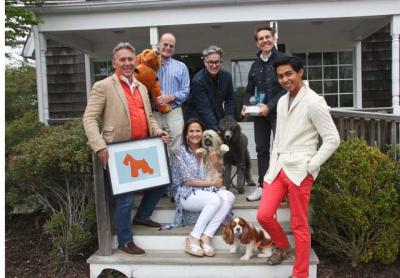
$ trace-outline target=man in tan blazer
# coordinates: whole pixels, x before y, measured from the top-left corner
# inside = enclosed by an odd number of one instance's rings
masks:
[[[114,74],[94,84],[83,118],[84,128],[90,145],[106,169],[108,157],[107,143],[145,138],[149,136],[161,136],[165,144],[168,142],[168,134],[159,128],[152,114],[150,103],[146,87],[133,77],[135,66],[135,49],[127,42],[117,44],[113,51],[112,63],[115,70]],[[131,212],[134,198],[132,193],[115,196],[115,221],[119,246],[119,249],[132,255],[144,255],[145,251],[134,244],[131,229]],[[161,187],[145,191],[132,224],[156,228],[160,228],[160,224],[151,220],[150,217],[156,205],[167,188]],[[100,121],[102,121],[102,133],[100,133]]]
[[[324,98],[318,95],[308,86],[308,82],[302,80],[304,71],[302,61],[298,58],[293,56],[280,58],[274,65],[280,85],[288,92],[279,99],[277,107],[277,122],[275,138],[268,171],[264,179],[263,191],[257,215],[258,221],[269,234],[276,247],[272,256],[268,259],[267,264],[273,265],[279,264],[287,257],[290,247],[287,237],[274,215],[282,199],[288,195],[291,215],[291,226],[295,240],[295,261],[291,277],[302,278],[308,277],[309,271],[309,260],[311,244],[308,220],[308,212],[312,185],[318,174],[320,167],[333,153],[338,147],[340,143],[339,135]],[[322,144],[318,150],[319,135],[322,139]]]

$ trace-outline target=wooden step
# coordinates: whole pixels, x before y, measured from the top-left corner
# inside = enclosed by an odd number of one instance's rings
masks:
[[[166,278],[198,278],[202,277],[213,278],[263,278],[268,277],[281,278],[286,278],[291,275],[294,259],[293,252],[290,257],[279,265],[275,266],[266,265],[266,259],[254,257],[247,261],[243,261],[239,259],[241,255],[237,253],[232,254],[223,250],[216,249],[216,257],[195,257],[187,254],[182,251],[167,250],[163,251],[148,251],[146,256],[139,257],[130,255],[114,249],[112,256],[98,256],[95,252],[87,261],[90,265],[90,269],[91,277],[97,277],[103,269],[112,268],[120,271],[130,278],[157,278],[161,277]],[[310,273],[309,277],[316,278],[318,259],[313,250],[311,250],[310,261]]]
[[[193,228],[193,226],[180,227],[164,230],[152,229],[144,227],[133,226],[132,231],[133,235],[133,239],[136,244],[142,248],[146,250],[183,250],[186,237],[189,235]],[[217,249],[229,250],[230,247],[223,241],[222,234],[222,226],[217,231],[213,238],[213,246]],[[294,239],[291,233],[290,223],[286,222],[281,223],[283,229],[288,236],[291,246],[294,247]],[[118,245],[116,235],[114,235],[113,240],[113,248],[116,249]]]

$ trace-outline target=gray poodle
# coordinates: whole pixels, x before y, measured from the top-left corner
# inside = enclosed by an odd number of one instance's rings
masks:
[[[224,165],[225,169],[223,177],[224,185],[228,189],[232,186],[236,187],[239,194],[243,194],[245,182],[250,186],[254,186],[256,185],[251,176],[251,166],[249,153],[247,149],[248,141],[247,137],[241,132],[241,128],[240,126],[233,117],[227,116],[222,119],[219,123],[219,133],[224,143],[229,146],[229,151],[225,154],[224,161]],[[232,165],[237,167],[237,182],[236,186],[232,183],[231,172]]]

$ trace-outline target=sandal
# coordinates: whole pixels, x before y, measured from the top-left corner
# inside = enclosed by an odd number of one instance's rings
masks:
[[[281,248],[275,248],[273,252],[271,257],[267,260],[267,264],[270,265],[276,265],[281,264],[283,260],[287,259],[289,256],[289,250],[279,249]]]
[[[194,244],[190,242],[189,238],[186,238],[185,247],[185,252],[194,256],[202,257],[204,256],[204,252],[201,246]]]
[[[216,253],[214,249],[211,245],[204,243],[202,239],[201,241],[201,246],[204,252],[204,255],[210,257],[212,257],[216,255]]]

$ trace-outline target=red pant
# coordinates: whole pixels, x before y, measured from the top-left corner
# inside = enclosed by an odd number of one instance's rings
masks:
[[[311,191],[313,182],[313,178],[310,174],[303,180],[300,186],[295,185],[287,176],[282,169],[271,185],[264,183],[263,191],[257,215],[257,219],[261,226],[266,230],[277,247],[282,249],[286,249],[290,247],[287,237],[274,215],[279,207],[282,200],[288,195],[289,199],[291,218],[291,226],[295,241],[295,261],[292,275],[301,278],[308,277],[309,271],[309,261],[311,245],[311,241],[308,220],[308,214]]]

